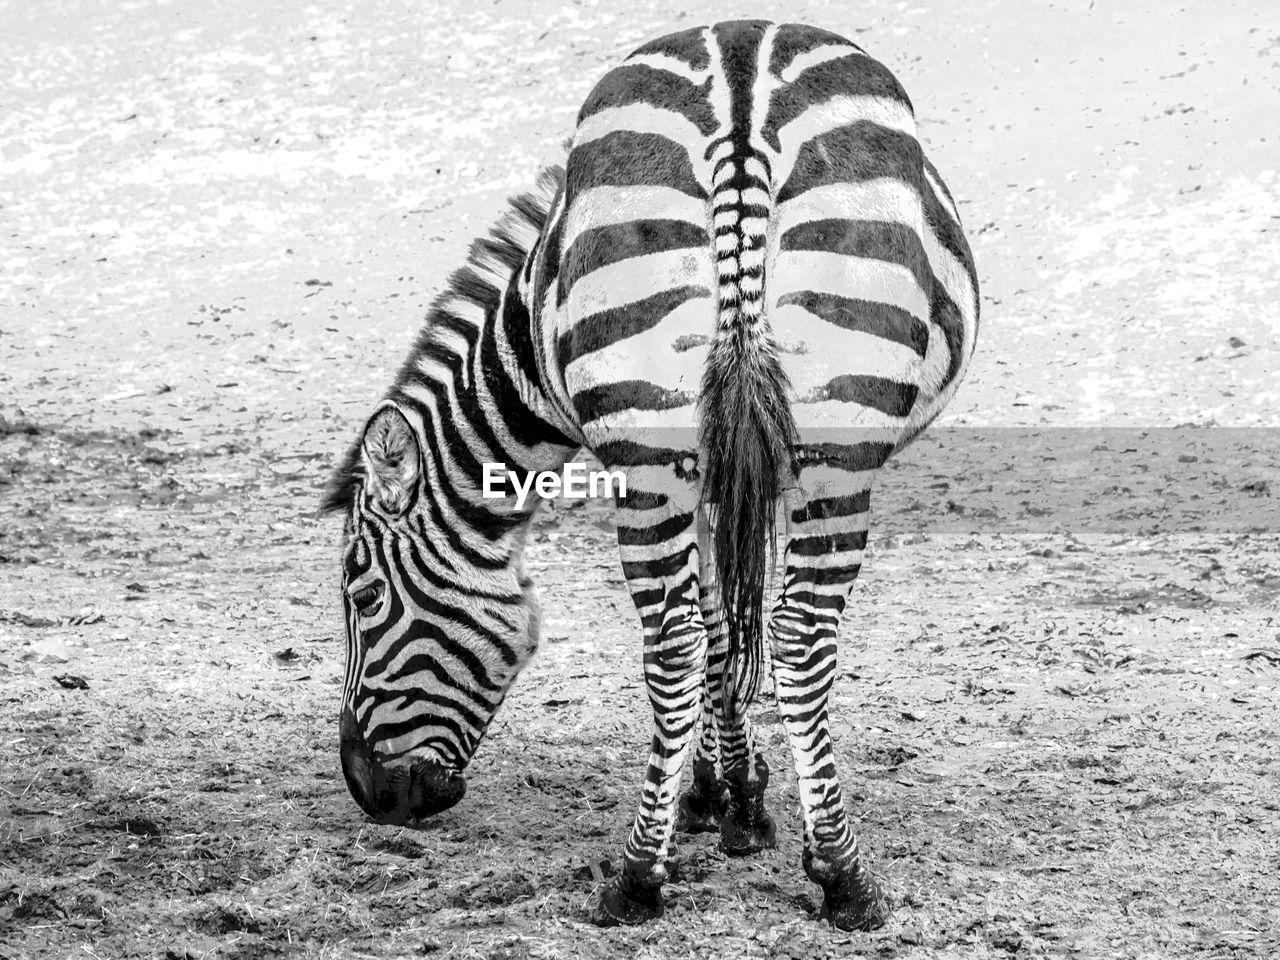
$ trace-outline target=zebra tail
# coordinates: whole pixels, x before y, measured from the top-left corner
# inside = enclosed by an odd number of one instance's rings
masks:
[[[712,509],[714,565],[729,638],[723,685],[724,710],[729,718],[743,715],[759,691],[764,666],[764,595],[767,566],[774,547],[775,510],[783,476],[793,475],[796,428],[788,400],[789,383],[779,361],[764,310],[766,239],[772,198],[767,169],[758,159],[722,159],[712,199],[716,220],[716,256],[719,279],[718,329],[709,351],[701,392],[700,443],[704,464],[702,499]]]

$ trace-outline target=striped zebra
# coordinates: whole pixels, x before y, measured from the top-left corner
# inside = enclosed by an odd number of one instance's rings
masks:
[[[618,873],[598,893],[592,915],[599,924],[632,923],[662,915],[666,852],[674,829],[718,829],[726,853],[747,854],[775,844],[775,826],[763,803],[769,772],[746,714],[761,684],[768,634],[777,707],[791,747],[804,815],[804,872],[824,890],[824,916],[841,929],[874,929],[889,912],[845,813],[828,720],[828,697],[835,674],[837,625],[867,545],[869,495],[877,470],[937,415],[961,381],[979,325],[977,279],[955,204],[916,138],[912,105],[891,72],[845,38],[808,26],[737,20],[678,33],[645,44],[599,82],[582,107],[564,169],[551,170],[472,251],[432,309],[415,348],[333,479],[325,506],[346,515],[342,584],[348,643],[341,712],[341,758],[349,789],[362,809],[380,822],[407,823],[450,807],[464,795],[463,771],[508,690],[538,643],[539,608],[521,558],[534,502],[483,496],[484,464],[502,461],[518,475],[558,469],[585,448],[628,480],[616,504],[621,563],[643,627],[643,670],[656,724],[639,806]],[[779,596],[764,596],[778,507],[786,533]],[[695,741],[691,786],[677,796],[684,759]]]

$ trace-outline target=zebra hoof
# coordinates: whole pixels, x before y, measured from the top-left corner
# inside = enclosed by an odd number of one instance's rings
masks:
[[[679,800],[675,830],[686,833],[714,832],[728,807],[728,790],[722,787],[716,793],[709,795],[699,793],[692,789],[686,792]]]
[[[776,826],[772,817],[762,809],[750,816],[745,810],[732,810],[720,820],[720,848],[726,855],[736,857],[751,855],[766,849],[773,849],[776,845]]]
[[[847,868],[835,871],[835,877],[829,882],[818,881],[824,892],[824,902],[820,915],[838,929],[849,932],[869,932],[883,927],[891,913],[888,901],[876,879],[862,867],[858,860],[854,860]]]
[[[597,900],[591,911],[591,919],[596,925],[604,927],[639,924],[663,917],[665,909],[660,885],[651,887],[625,880],[625,874],[612,878],[602,887]]]

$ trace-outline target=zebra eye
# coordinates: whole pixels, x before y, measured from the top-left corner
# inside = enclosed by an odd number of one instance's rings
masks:
[[[362,589],[351,596],[351,601],[361,614],[370,614],[377,605],[381,595],[381,586],[376,584]]]

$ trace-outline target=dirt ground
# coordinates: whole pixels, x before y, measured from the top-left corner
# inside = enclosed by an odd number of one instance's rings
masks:
[[[1269,0],[1214,4],[1067,2],[704,4],[545,3],[115,4],[73,0],[0,8],[0,957],[965,957],[1280,957],[1280,377],[1280,211],[1275,118],[1280,88],[1280,19]],[[342,667],[335,522],[314,515],[320,487],[409,345],[426,305],[470,239],[557,151],[587,90],[604,69],[647,36],[741,13],[808,20],[855,37],[895,70],[913,96],[930,152],[962,204],[984,284],[980,353],[946,420],[887,472],[875,506],[880,521],[844,632],[834,721],[845,791],[896,908],[883,932],[845,936],[815,919],[818,892],[800,872],[800,826],[786,743],[767,697],[755,712],[771,767],[779,849],[743,861],[724,859],[711,836],[681,837],[665,920],[643,928],[601,931],[586,922],[586,905],[629,829],[649,736],[635,616],[619,575],[608,507],[553,505],[538,517],[529,561],[546,609],[542,646],[471,765],[467,800],[417,831],[368,824],[348,796],[338,768],[336,707]]]

